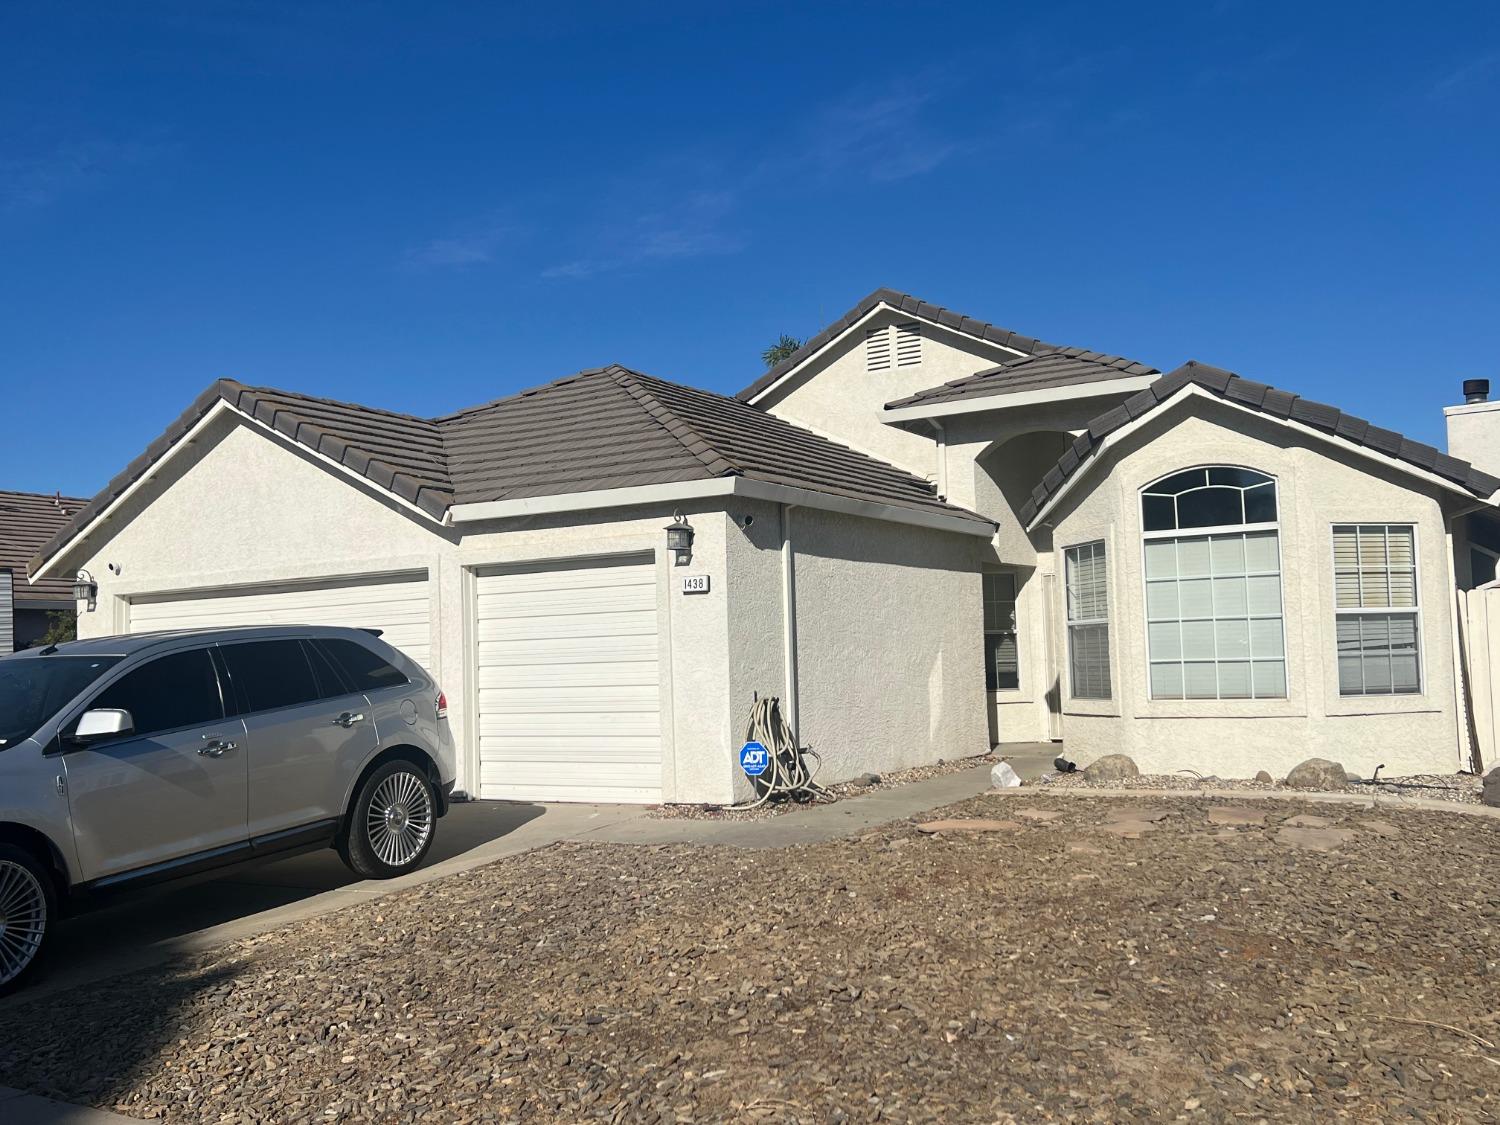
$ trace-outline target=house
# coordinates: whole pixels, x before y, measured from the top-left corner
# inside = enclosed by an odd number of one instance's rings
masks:
[[[35,556],[33,579],[82,576],[97,587],[79,622],[82,635],[243,620],[376,626],[442,681],[462,755],[460,786],[476,796],[520,799],[729,802],[750,791],[734,760],[754,698],[776,694],[829,780],[981,752],[992,744],[1064,739],[1074,761],[1126,751],[1145,769],[1245,775],[1326,753],[1359,772],[1448,772],[1470,763],[1454,591],[1479,579],[1500,491],[1493,460],[1479,467],[1284,391],[1196,362],[1167,373],[1132,359],[1041,340],[880,289],[732,399],[612,365],[447,416],[422,418],[226,381],[215,384]],[[1460,414],[1471,458],[1500,446],[1500,413],[1478,409]],[[665,529],[691,527],[691,550],[670,550]]]
[[[213,385],[37,555],[31,574],[43,580],[80,571],[97,585],[93,611],[81,606],[81,635],[245,622],[315,623],[375,627],[440,679],[461,754],[459,787],[478,797],[541,800],[730,802],[751,792],[735,760],[756,696],[776,695],[831,779],[986,750],[978,571],[995,529],[988,520],[938,498],[925,480],[729,398],[608,366],[440,418],[421,418],[225,381]],[[668,551],[666,527],[691,527],[691,553]]]
[[[56,534],[85,503],[81,500],[54,494],[47,495],[0,490],[0,655],[28,647],[48,632],[50,614],[75,612],[71,577],[46,579],[35,583],[27,582],[27,565],[40,547]]]
[[[1104,753],[1128,753],[1148,772],[1282,773],[1315,754],[1339,759],[1358,772],[1447,772],[1470,765],[1454,593],[1492,575],[1500,465],[1500,405],[1477,401],[1448,412],[1455,443],[1483,468],[1309,400],[1210,366],[1190,362],[1167,374],[1131,359],[1033,339],[890,290],[879,290],[739,395],[741,400],[929,477],[943,497],[996,522],[983,577],[989,723],[996,743],[1063,737],[1069,757],[1083,764]]]

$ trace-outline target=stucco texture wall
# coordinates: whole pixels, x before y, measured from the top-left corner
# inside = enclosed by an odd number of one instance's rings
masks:
[[[964,335],[922,322],[922,362],[871,372],[866,370],[865,329],[907,322],[911,318],[883,310],[845,336],[835,347],[808,364],[762,403],[772,413],[927,478],[936,480],[936,447],[930,435],[906,432],[883,423],[880,413],[886,403],[1000,363],[1016,354]]]
[[[799,508],[791,514],[795,564],[799,699],[803,740],[823,756],[823,778],[835,782],[868,770],[879,771],[984,753],[989,745],[984,692],[979,565],[984,540]]]
[[[1442,493],[1403,474],[1222,404],[1192,399],[1172,406],[1097,463],[1051,520],[1058,560],[1069,546],[1100,539],[1107,542],[1112,691],[1111,701],[1074,700],[1064,670],[1064,737],[1068,756],[1083,766],[1105,753],[1128,753],[1146,773],[1190,769],[1225,777],[1251,776],[1263,768],[1278,777],[1309,756],[1331,757],[1357,775],[1368,776],[1383,763],[1386,775],[1454,771],[1459,765],[1451,617],[1452,591]],[[1288,691],[1284,700],[1151,700],[1148,686],[1143,563],[1139,491],[1145,485],[1179,469],[1212,464],[1245,466],[1276,477],[1279,495],[1280,542]],[[1422,692],[1418,695],[1345,697],[1338,694],[1331,529],[1333,523],[1409,523],[1417,526]],[[1052,611],[1065,636],[1062,579]]]

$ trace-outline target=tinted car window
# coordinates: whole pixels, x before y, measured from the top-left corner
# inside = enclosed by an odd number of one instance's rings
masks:
[[[198,649],[159,657],[131,671],[103,690],[89,705],[90,709],[109,708],[129,711],[134,721],[135,734],[139,736],[216,722],[224,717],[217,676],[207,649]]]
[[[314,701],[322,696],[300,640],[290,639],[225,645],[220,649],[228,667],[231,679],[245,709],[250,713],[290,707]]]
[[[28,738],[60,709],[122,658],[116,656],[96,657],[59,656],[0,660],[0,749]]]
[[[316,643],[333,658],[358,691],[368,691],[411,683],[407,676],[373,651],[353,641],[320,637]]]
[[[335,666],[328,655],[313,644],[304,642],[304,650],[310,661],[319,686],[320,698],[329,699],[353,693],[354,689],[350,685],[341,669]]]

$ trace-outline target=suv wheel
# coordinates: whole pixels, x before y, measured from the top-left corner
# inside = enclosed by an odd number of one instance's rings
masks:
[[[436,819],[436,804],[432,787],[425,773],[410,762],[399,760],[384,764],[372,772],[355,795],[340,852],[347,866],[364,878],[391,878],[410,872],[420,865],[432,842]]]
[[[0,995],[16,987],[37,967],[56,915],[55,894],[49,871],[30,852],[8,844],[0,844]]]

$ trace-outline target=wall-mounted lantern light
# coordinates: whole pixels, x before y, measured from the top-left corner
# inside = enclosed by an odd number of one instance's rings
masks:
[[[667,549],[673,553],[675,565],[684,565],[690,560],[694,533],[693,529],[680,512],[674,512],[673,522],[666,527]]]
[[[87,602],[87,609],[89,613],[95,611],[97,604],[98,585],[87,570],[79,570],[73,585],[73,594],[75,602]]]

